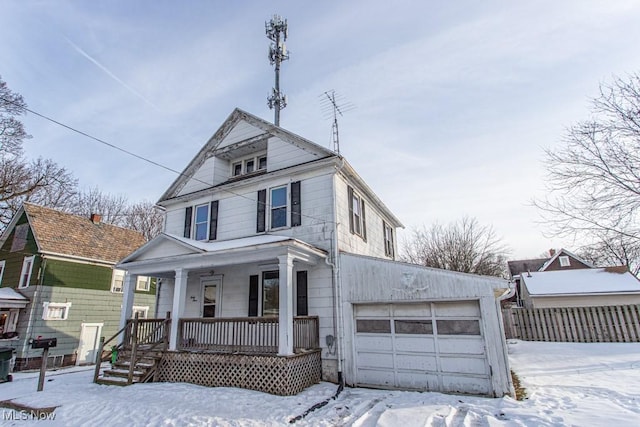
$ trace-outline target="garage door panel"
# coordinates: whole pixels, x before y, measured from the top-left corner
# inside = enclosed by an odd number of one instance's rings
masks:
[[[486,375],[487,368],[485,358],[451,357],[441,357],[440,361],[441,363],[441,368],[442,372],[455,373],[476,374],[481,375]]]
[[[395,345],[396,351],[401,352],[409,351],[420,352],[435,353],[435,338],[432,336],[407,336],[395,335]]]
[[[373,350],[388,349],[390,352],[392,349],[392,339],[390,335],[356,335],[356,345],[358,349],[363,350]]]
[[[379,304],[375,305],[358,305],[356,308],[356,317],[388,317],[391,315],[391,311],[390,305],[386,304]]]
[[[431,303],[407,304],[398,305],[400,304],[393,305],[393,316],[397,318],[398,317],[414,317],[431,318]]]
[[[449,375],[442,375],[442,391],[452,393],[488,394],[491,392],[489,382],[487,378],[483,378]]]
[[[438,317],[480,317],[480,310],[478,301],[453,301],[451,302],[439,302],[434,304],[435,310],[435,315]]]
[[[414,389],[425,390],[436,390],[439,388],[438,383],[438,376],[434,374],[414,373],[403,372],[399,372],[396,377],[398,382],[399,387]]]
[[[437,371],[437,363],[435,355],[433,356],[428,356],[424,354],[396,354],[396,365],[399,370],[410,370],[433,371],[433,372]]]
[[[358,368],[358,381],[360,384],[371,385],[377,385],[395,387],[395,375],[393,371],[376,370],[366,369],[362,369]]]
[[[438,339],[439,352],[444,353],[449,353],[453,354],[460,353],[476,355],[484,355],[484,341],[479,337],[467,337],[463,338],[453,337],[440,337]]]
[[[394,366],[393,358],[393,354],[389,353],[360,352],[359,352],[358,352],[357,356],[359,361],[358,366],[364,368],[376,368],[389,369],[393,370]]]

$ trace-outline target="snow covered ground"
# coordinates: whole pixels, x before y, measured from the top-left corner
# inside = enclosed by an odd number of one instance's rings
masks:
[[[527,390],[528,399],[520,402],[507,397],[495,399],[427,393],[346,388],[339,397],[293,424],[301,426],[435,426],[587,426],[639,426],[640,420],[640,344],[576,344],[509,341],[510,363]],[[152,426],[272,426],[291,425],[290,421],[315,404],[331,397],[337,386],[327,383],[316,384],[295,397],[280,397],[242,389],[202,387],[188,384],[140,384],[127,387],[102,386],[91,383],[93,370],[84,368],[71,368],[48,373],[43,392],[37,392],[38,373],[15,373],[13,382],[0,384],[0,400],[8,400],[35,407],[59,406],[54,413],[55,419],[47,421],[30,419],[29,414],[0,408],[0,425],[24,426],[29,425],[85,426],[105,425]]]

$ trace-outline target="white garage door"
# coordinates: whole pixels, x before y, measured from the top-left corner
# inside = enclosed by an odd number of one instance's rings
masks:
[[[359,385],[391,388],[414,389],[460,393],[489,394],[491,390],[489,367],[486,359],[485,344],[481,331],[480,311],[478,301],[458,301],[454,302],[440,302],[354,305],[355,323],[356,380]]]

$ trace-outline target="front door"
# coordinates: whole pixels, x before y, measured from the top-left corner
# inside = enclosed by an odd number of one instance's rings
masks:
[[[221,288],[221,278],[203,278],[202,280],[203,296],[202,317],[216,317],[219,303],[219,295]]]
[[[76,365],[91,364],[95,362],[97,349],[98,349],[101,332],[104,323],[83,323],[81,326],[81,330],[77,355]]]

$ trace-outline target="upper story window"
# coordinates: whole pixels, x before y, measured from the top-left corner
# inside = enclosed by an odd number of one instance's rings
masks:
[[[301,181],[296,181],[289,184],[258,191],[257,198],[257,232],[263,232],[269,229],[276,229],[286,227],[293,227],[302,225],[301,196]]]
[[[3,273],[4,273],[6,261],[4,260],[0,260],[0,286],[2,283]]]
[[[24,288],[28,287],[30,282],[35,256],[27,257],[24,258],[18,288]]]
[[[569,267],[570,265],[570,260],[568,256],[560,256],[559,258],[559,262],[561,267]]]
[[[136,286],[136,290],[139,291],[149,291],[150,289],[151,278],[146,276],[139,276],[137,277]]]
[[[184,237],[201,241],[208,240],[216,240],[217,236],[218,208],[219,203],[217,200],[206,204],[199,205],[187,207],[185,210]]]
[[[124,288],[125,271],[123,270],[114,269],[113,272],[111,288],[111,292],[116,293],[122,293]]]
[[[10,251],[14,252],[23,250],[26,246],[27,239],[28,235],[29,225],[28,223],[24,223],[16,226],[14,230],[14,234],[12,244]]]
[[[195,240],[206,240],[208,237],[209,211],[209,205],[207,204],[196,206],[195,211],[195,225],[194,234]]]
[[[366,228],[365,205],[364,199],[360,195],[355,192],[353,188],[349,186],[348,189],[349,222],[350,228],[350,232],[361,237],[366,241]]]
[[[270,189],[270,196],[271,204],[270,208],[271,212],[271,228],[273,229],[287,226],[287,185],[282,187],[274,188]]]
[[[383,221],[384,244],[385,248],[385,255],[389,257],[394,257],[394,251],[393,228]]]
[[[258,171],[265,170],[267,166],[267,156],[263,153],[264,154],[255,155],[236,161],[232,163],[231,174],[232,177],[235,177],[253,173]]]

